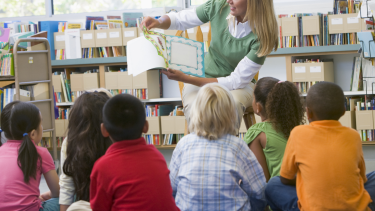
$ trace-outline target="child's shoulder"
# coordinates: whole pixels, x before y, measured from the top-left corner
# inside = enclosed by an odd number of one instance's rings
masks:
[[[37,151],[39,155],[43,158],[43,157],[47,156],[51,157],[51,155],[48,150],[47,148],[39,146],[36,146]]]

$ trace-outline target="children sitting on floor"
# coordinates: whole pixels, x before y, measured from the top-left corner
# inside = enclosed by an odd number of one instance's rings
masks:
[[[47,149],[42,147],[36,146],[41,140],[43,132],[42,117],[38,108],[33,104],[19,101],[15,101],[6,105],[2,112],[1,119],[2,129],[8,141],[0,147],[0,167],[1,171],[0,188],[0,210],[25,210],[36,211],[40,210],[47,211],[54,211],[59,210],[58,202],[59,190],[58,178],[53,160]],[[39,187],[42,173],[50,190],[50,191],[40,195]]]
[[[247,143],[262,167],[267,181],[271,178],[279,175],[280,170],[286,144],[291,131],[294,127],[303,123],[304,115],[304,110],[299,93],[296,87],[293,83],[286,81],[279,81],[278,79],[270,77],[264,77],[257,82],[254,91],[253,104],[252,104],[254,112],[261,117],[262,122],[253,125],[247,132],[243,140]]]
[[[171,184],[169,178],[169,172],[163,155],[152,145],[147,145],[141,134],[148,132],[148,123],[146,119],[144,107],[139,99],[127,94],[120,94],[110,99],[105,105],[103,109],[103,122],[101,126],[102,133],[104,137],[109,137],[114,143],[109,147],[107,151],[95,164],[91,174],[90,197],[91,208],[95,211],[120,210],[165,211],[170,211],[179,210],[174,201],[172,194]]]
[[[199,91],[196,99],[191,108],[189,128],[191,134],[184,137],[179,141],[173,153],[170,165],[170,175],[173,191],[177,206],[182,210],[205,210],[209,211],[230,210],[263,210],[265,207],[264,191],[266,183],[262,168],[259,164],[254,155],[243,140],[236,137],[239,117],[237,112],[236,107],[232,94],[224,87],[216,83],[211,83],[202,87]]]
[[[369,173],[366,178],[365,164],[363,156],[361,139],[357,131],[341,125],[338,120],[345,113],[344,102],[345,98],[342,90],[338,85],[328,82],[320,82],[311,87],[308,93],[306,101],[306,109],[307,115],[310,125],[298,126],[291,132],[285,151],[280,173],[280,177],[275,177],[270,180],[266,189],[266,195],[267,201],[273,211],[284,210],[334,210],[370,210],[370,206],[374,211],[374,205],[371,199],[374,199],[375,183],[375,172]]]

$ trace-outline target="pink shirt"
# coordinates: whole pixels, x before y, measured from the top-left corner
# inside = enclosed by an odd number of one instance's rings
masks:
[[[44,174],[51,170],[55,169],[53,160],[50,154],[46,148],[36,146],[38,152],[42,159],[42,168],[38,168],[36,179],[30,178],[29,184],[24,183],[23,174],[17,163],[18,149],[22,142],[18,140],[8,140],[4,145],[0,147],[0,192],[0,210],[23,210],[38,211],[41,207],[41,202],[39,198],[40,193],[39,186],[41,178],[41,174]]]

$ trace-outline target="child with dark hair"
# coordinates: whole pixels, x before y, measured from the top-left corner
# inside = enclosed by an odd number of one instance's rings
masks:
[[[280,173],[280,177],[275,177],[270,180],[266,188],[266,197],[272,211],[284,210],[335,210],[374,210],[375,182],[375,172],[369,173],[366,178],[365,164],[363,156],[361,139],[357,131],[347,127],[342,126],[338,120],[345,112],[344,104],[345,98],[342,90],[338,85],[328,82],[320,82],[311,87],[307,95],[307,105],[306,111],[310,125],[298,126],[291,132],[285,151]]]
[[[2,129],[8,141],[0,148],[0,167],[1,171],[0,188],[0,210],[29,210],[33,211],[42,210],[46,211],[51,210],[59,210],[58,203],[59,189],[58,178],[52,157],[46,148],[35,146],[41,141],[43,130],[42,121],[42,117],[38,108],[34,104],[18,101],[14,101],[6,106],[2,112],[1,121]],[[42,173],[45,178],[50,191],[40,195],[39,186]]]
[[[172,194],[171,184],[169,178],[169,171],[163,156],[153,145],[147,145],[141,134],[148,132],[148,123],[146,119],[145,111],[141,101],[133,96],[126,94],[121,94],[114,97],[107,102],[103,109],[103,122],[101,126],[101,130],[104,137],[108,137],[114,142],[108,149],[104,156],[97,160],[95,164],[91,175],[90,196],[91,209],[95,211],[118,210],[145,210],[162,211],[166,210],[170,211],[179,210],[175,204]]]
[[[271,178],[279,175],[284,152],[290,132],[294,127],[303,123],[304,121],[304,110],[297,87],[293,83],[286,81],[279,81],[278,79],[270,77],[266,77],[260,79],[256,84],[254,91],[253,106],[254,112],[261,117],[262,122],[254,125],[248,130],[244,138],[244,140],[249,146],[257,158],[263,169],[267,181]]]

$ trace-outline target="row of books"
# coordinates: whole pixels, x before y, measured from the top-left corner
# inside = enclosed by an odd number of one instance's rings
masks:
[[[160,145],[160,135],[156,134],[145,134],[143,135],[145,139],[147,144],[158,145]],[[145,112],[146,110],[146,117],[155,117],[159,115],[158,112],[158,105],[146,105]]]
[[[310,82],[294,82],[294,83],[296,86],[298,90],[301,94],[306,94],[310,88],[314,85],[320,81],[312,81]]]
[[[55,118],[58,119],[68,119],[69,115],[71,109],[69,108],[58,108],[59,114],[59,116]]]
[[[12,53],[1,54],[0,52],[0,75],[5,76],[14,76],[14,58]]]
[[[42,137],[41,143],[40,141],[38,145],[38,146],[48,148],[50,150],[52,150],[52,143],[51,139],[53,138],[46,137]],[[56,137],[57,147],[61,147],[65,137]]]
[[[363,142],[374,141],[375,141],[375,130],[360,130],[359,133],[361,137],[361,139]]]

